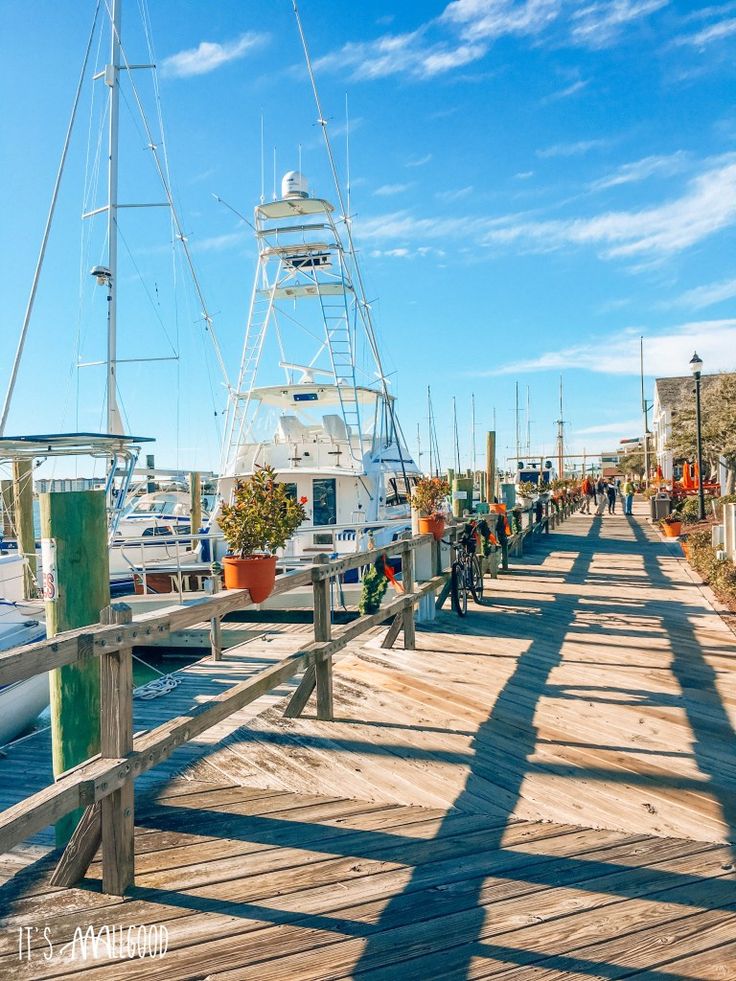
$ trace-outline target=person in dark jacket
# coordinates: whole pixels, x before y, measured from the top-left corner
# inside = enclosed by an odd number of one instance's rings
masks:
[[[606,489],[608,501],[608,514],[614,514],[617,494],[617,486],[613,481],[609,481]]]

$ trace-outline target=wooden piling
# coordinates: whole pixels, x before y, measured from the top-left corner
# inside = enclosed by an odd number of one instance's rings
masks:
[[[486,437],[486,460],[485,481],[486,493],[488,502],[493,503],[495,499],[495,482],[496,484],[495,471],[496,435],[494,431],[488,431]]]
[[[97,623],[102,609],[110,603],[106,508],[104,493],[99,491],[40,494],[42,545],[47,634],[50,638],[62,631]],[[55,777],[100,752],[100,662],[91,654],[74,664],[55,669],[50,676],[53,769]],[[68,841],[82,813],[78,810],[56,823],[56,843],[61,846]]]
[[[25,556],[24,573],[24,597],[29,600],[37,595],[36,584],[37,569],[35,535],[33,516],[33,465],[31,460],[15,460],[13,464],[13,507],[18,553]]]
[[[464,477],[456,477],[452,483],[452,510],[455,517],[462,517],[464,510],[472,511],[473,503],[472,499],[473,491],[473,482],[472,478]]]
[[[201,476],[199,472],[191,472],[189,476],[190,502],[190,530],[192,535],[198,534],[202,524],[201,487]],[[194,540],[191,547],[195,546]]]
[[[15,538],[15,532],[13,482],[12,480],[0,480],[0,498],[2,510],[2,525],[1,529],[3,537],[7,539]]]
[[[330,591],[330,578],[315,579],[313,586],[314,606],[314,638],[316,642],[329,641],[332,635],[331,626]],[[332,656],[315,661],[315,672],[317,711],[317,719],[332,720],[334,715],[332,689]],[[330,560],[326,554],[320,554],[315,557],[314,563],[318,566],[326,564]]]

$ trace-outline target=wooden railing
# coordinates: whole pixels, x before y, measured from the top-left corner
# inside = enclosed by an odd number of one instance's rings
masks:
[[[277,577],[273,595],[277,596],[299,587],[312,586],[314,602],[314,641],[245,681],[145,733],[133,737],[132,647],[166,639],[170,632],[210,620],[212,656],[221,657],[219,624],[224,615],[253,605],[247,590],[220,591],[190,604],[170,607],[134,616],[125,604],[116,604],[102,612],[101,623],[61,634],[53,638],[0,653],[0,685],[10,684],[91,657],[100,657],[100,754],[59,776],[53,784],[0,813],[0,854],[81,806],[86,809],[51,879],[55,885],[71,885],[84,875],[101,842],[104,891],[121,896],[133,881],[134,780],[167,758],[173,751],[300,672],[305,674],[287,705],[285,715],[298,717],[316,687],[317,718],[332,719],[332,658],[352,640],[390,618],[392,622],[383,646],[391,646],[403,630],[405,648],[414,648],[414,608],[424,596],[443,588],[448,574],[440,570],[440,550],[429,534],[400,539],[388,546],[332,560],[324,555],[317,556],[313,566]],[[334,632],[330,614],[330,581],[348,571],[369,565],[382,556],[401,556],[403,590],[373,614],[362,616]],[[415,581],[415,555],[419,549],[423,553],[424,582]],[[452,540],[463,526],[447,530]]]
[[[132,646],[164,640],[173,632],[209,620],[212,657],[221,658],[220,622],[224,615],[253,605],[247,590],[219,591],[187,605],[177,605],[134,616],[123,602],[102,610],[101,623],[61,634],[53,638],[0,653],[0,685],[11,684],[90,657],[100,657],[100,753],[59,776],[53,784],[0,813],[0,854],[78,808],[86,809],[52,876],[53,885],[70,886],[84,876],[101,843],[103,890],[122,896],[134,879],[134,779],[169,757],[173,751],[301,672],[303,676],[285,708],[285,716],[298,717],[316,688],[317,718],[327,720],[333,718],[332,660],[347,644],[371,628],[392,620],[382,646],[391,647],[403,631],[405,649],[415,649],[414,609],[425,596],[440,592],[432,605],[439,610],[449,593],[452,553],[467,518],[449,526],[444,534],[451,547],[445,553],[429,534],[402,538],[387,546],[334,559],[319,554],[310,567],[277,577],[272,597],[309,585],[313,590],[314,640],[237,685],[147,732],[133,736]],[[361,616],[335,632],[330,615],[330,581],[350,570],[366,567],[382,556],[401,556],[403,590],[375,613]],[[571,513],[572,505],[553,517],[547,511],[539,521],[533,511],[527,526],[509,541],[522,542],[526,535],[547,529]]]

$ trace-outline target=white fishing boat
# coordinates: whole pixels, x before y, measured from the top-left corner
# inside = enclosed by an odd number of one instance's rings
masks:
[[[0,554],[0,651],[39,640],[44,639],[46,635],[42,604],[38,602],[28,602],[23,600],[24,558],[15,554]],[[23,681],[0,687],[0,746],[6,744],[30,727],[49,702],[48,674],[44,673]]]
[[[385,377],[368,306],[364,298],[351,235],[342,234],[331,201],[309,195],[306,178],[294,170],[284,175],[279,199],[256,205],[254,223],[259,256],[254,282],[237,386],[231,391],[219,488],[220,499],[229,500],[236,480],[252,474],[257,466],[270,465],[296,498],[304,499],[307,520],[287,546],[286,557],[305,558],[316,552],[343,553],[364,546],[369,531],[378,546],[408,527],[410,493],[421,472],[412,458],[398,422],[395,401]],[[262,384],[263,376],[274,377],[274,367],[283,374],[280,383]],[[365,349],[365,363],[359,365],[358,350]]]

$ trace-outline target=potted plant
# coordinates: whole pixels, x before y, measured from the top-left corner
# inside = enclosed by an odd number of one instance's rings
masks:
[[[232,502],[221,506],[218,522],[229,547],[229,553],[223,559],[225,588],[247,588],[254,603],[263,602],[270,594],[274,585],[276,570],[276,551],[283,547],[306,517],[304,506],[307,498],[295,499],[289,495],[286,485],[277,481],[275,472],[271,466],[257,468],[252,476],[237,481]]]
[[[682,525],[680,515],[676,513],[673,513],[662,519],[660,522],[663,532],[666,537],[676,538],[680,536]]]
[[[422,534],[431,533],[438,542],[442,537],[445,527],[445,518],[442,508],[451,489],[447,480],[438,476],[421,478],[417,481],[412,496],[411,506],[419,514],[419,532]]]

